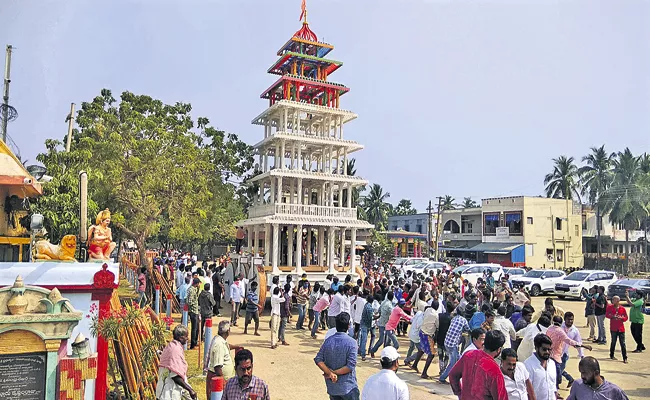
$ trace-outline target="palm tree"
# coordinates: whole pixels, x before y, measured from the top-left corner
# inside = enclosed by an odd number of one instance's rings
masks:
[[[609,212],[609,218],[612,223],[622,225],[625,230],[625,253],[626,257],[625,266],[625,274],[629,265],[629,230],[638,229],[641,223],[648,215],[647,188],[642,185],[643,174],[639,166],[640,162],[639,158],[635,157],[627,147],[623,152],[619,152],[613,162],[613,172],[614,176],[612,184],[609,189],[605,192],[601,199],[602,207],[604,213]]]
[[[462,203],[458,205],[462,208],[475,208],[479,207],[476,201],[475,201],[469,197],[465,197]]]
[[[553,172],[546,175],[544,181],[546,193],[547,197],[558,198],[562,198],[567,200],[571,200],[575,198],[580,199],[577,182],[578,178],[578,169],[574,163],[574,158],[572,157],[561,156],[558,158],[553,158],[554,166]]]
[[[443,210],[452,210],[456,208],[455,202],[455,198],[453,196],[449,195],[445,195],[442,199],[440,209]]]
[[[383,191],[383,189],[380,185],[375,183],[371,186],[368,194],[362,198],[362,208],[364,209],[368,222],[374,224],[376,229],[381,230],[385,229],[385,225],[389,209],[389,205],[386,200],[390,197],[389,193]]]
[[[601,197],[610,186],[613,176],[611,168],[614,154],[608,154],[603,146],[598,148],[594,147],[591,148],[591,154],[584,156],[581,160],[587,164],[579,169],[578,172],[582,189],[582,194],[588,198],[590,204],[595,205],[596,211],[597,245],[597,254],[598,252],[597,264],[599,264],[601,255],[601,215],[599,203]]]
[[[364,187],[355,187],[352,192],[352,207],[356,207],[359,202],[360,193],[364,190]],[[354,158],[348,160],[346,170],[348,176],[356,176],[355,160]],[[347,204],[348,193],[350,189],[346,188],[343,192],[342,196],[343,204]],[[342,171],[342,166],[341,171]]]
[[[642,173],[646,174],[650,174],[650,155],[646,153],[645,153],[640,156],[639,157],[639,167]]]

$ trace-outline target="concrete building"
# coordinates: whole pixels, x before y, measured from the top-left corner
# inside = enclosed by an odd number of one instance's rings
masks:
[[[626,243],[626,233],[621,224],[613,224],[610,220],[607,214],[601,217],[601,253],[606,254],[625,254],[627,245],[629,254],[641,253],[645,253],[645,232],[642,230],[632,230],[628,232],[628,240]],[[598,253],[597,242],[597,235],[596,214],[593,208],[584,206],[582,212],[583,249],[586,254]]]
[[[584,263],[582,251],[581,206],[565,200],[536,197],[515,196],[483,199],[480,208],[452,210],[442,212],[442,248],[448,256],[468,258],[481,262],[493,262],[506,266],[523,265],[535,268],[562,268],[582,267]]]
[[[404,215],[396,215],[388,217],[388,231],[396,231],[400,230],[408,232],[423,234],[428,234],[428,228],[429,224],[428,217],[428,213],[418,213],[420,214]],[[435,222],[436,215],[433,213],[432,218]]]
[[[30,260],[28,251],[30,240],[28,231],[20,223],[20,219],[29,213],[25,208],[25,199],[42,196],[42,187],[28,172],[20,161],[1,139],[0,141],[0,262],[17,262]]]

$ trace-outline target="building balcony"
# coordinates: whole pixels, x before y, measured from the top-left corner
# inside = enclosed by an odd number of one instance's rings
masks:
[[[256,218],[274,215],[288,215],[304,217],[339,218],[344,219],[357,219],[357,208],[346,208],[326,206],[311,205],[291,204],[281,203],[283,204],[267,204],[259,206],[254,206],[249,209],[249,218]]]
[[[355,186],[360,186],[367,185],[368,181],[358,176],[336,174],[324,172],[308,171],[300,169],[279,168],[269,170],[250,179],[250,183],[268,179],[274,177],[299,178],[306,182],[314,181],[315,182],[325,182],[344,183]]]

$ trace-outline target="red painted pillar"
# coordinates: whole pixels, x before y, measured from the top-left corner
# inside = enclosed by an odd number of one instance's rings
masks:
[[[108,265],[103,263],[102,270],[96,273],[93,278],[93,291],[91,299],[99,302],[99,316],[110,314],[111,308],[110,302],[114,289],[118,286],[115,283],[115,274],[107,270]],[[100,335],[97,339],[97,351],[98,355],[97,362],[97,375],[95,389],[95,400],[105,400],[108,390],[107,374],[108,366],[108,341]]]

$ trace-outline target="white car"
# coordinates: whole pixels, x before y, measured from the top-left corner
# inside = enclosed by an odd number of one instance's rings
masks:
[[[516,268],[504,268],[504,274],[505,274],[509,275],[509,279],[511,282],[525,274],[527,272],[524,268],[520,268],[514,267]]]
[[[445,270],[448,266],[448,264],[443,262],[427,261],[424,262],[405,267],[406,272],[407,271],[411,270],[415,273],[428,275],[430,270],[439,271]]]
[[[412,266],[429,261],[428,258],[418,257],[409,257],[407,258],[398,258],[393,262],[392,266],[394,266],[398,268],[399,269],[403,267],[405,271],[409,270]]]
[[[522,284],[530,294],[531,296],[535,296],[552,292],[555,290],[555,284],[563,280],[567,276],[563,271],[555,270],[544,270],[540,269],[538,270],[532,270],[521,276],[516,277],[512,280],[513,286],[517,287]]]
[[[603,286],[606,288],[618,280],[615,273],[611,271],[597,270],[582,270],[573,272],[557,283],[556,282],[554,293],[561,299],[568,297],[579,298],[583,300],[586,298],[585,295],[592,286]]]
[[[498,264],[473,264],[462,273],[461,277],[463,280],[466,279],[474,285],[476,285],[478,278],[484,278],[484,272],[488,269],[492,270],[492,275],[495,281],[498,282],[504,274],[503,268]]]

